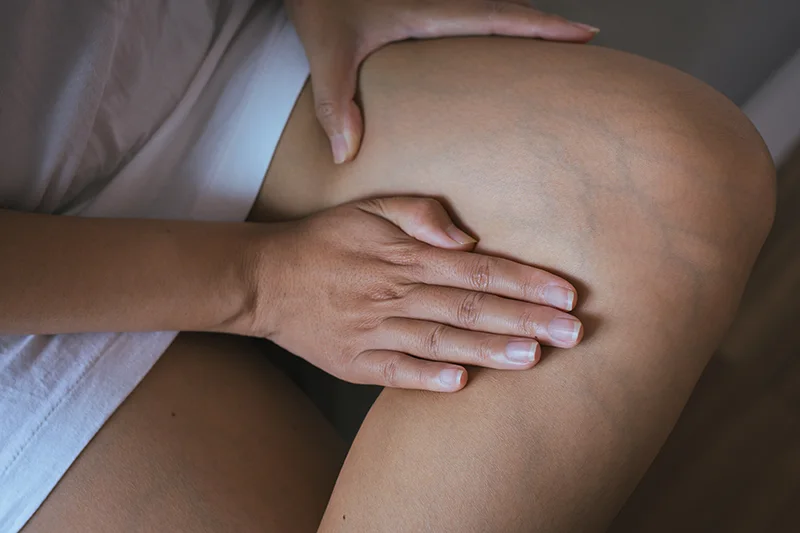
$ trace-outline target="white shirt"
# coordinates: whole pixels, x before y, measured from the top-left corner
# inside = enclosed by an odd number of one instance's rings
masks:
[[[288,116],[309,72],[298,38],[277,3],[249,0],[69,0],[3,0],[0,4],[0,208],[82,216],[243,220],[251,207]],[[46,336],[0,336],[0,532],[19,531],[84,447],[175,338],[175,331],[131,334],[106,333]]]

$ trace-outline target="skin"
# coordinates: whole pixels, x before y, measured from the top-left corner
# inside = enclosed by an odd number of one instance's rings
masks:
[[[267,224],[219,223],[99,219],[0,212],[0,222],[23,229],[0,234],[0,249],[14,251],[0,267],[0,278],[7,280],[0,304],[0,332],[14,334],[46,334],[103,331],[145,331],[174,330],[213,331],[268,338],[328,372],[352,382],[450,392],[463,388],[467,371],[456,363],[518,370],[533,367],[540,358],[540,343],[563,347],[577,345],[583,333],[581,322],[566,312],[574,307],[577,292],[571,284],[552,274],[523,264],[471,252],[476,241],[458,229],[438,201],[425,198],[393,197],[342,205],[301,221]]]
[[[568,348],[577,345],[582,335],[582,325],[575,317],[545,304],[571,311],[576,289],[555,275],[508,260],[459,251],[474,244],[444,243],[451,238],[440,228],[454,228],[446,212],[437,201],[422,198],[394,197],[349,204],[282,227],[282,231],[269,233],[269,245],[259,250],[259,256],[270,268],[256,270],[256,286],[269,285],[274,290],[265,294],[255,293],[259,319],[255,331],[327,372],[352,382],[440,391],[456,391],[466,384],[467,372],[462,366],[444,364],[439,361],[506,369],[529,369],[540,360],[540,343]],[[427,245],[436,243],[448,248],[444,250]]]
[[[583,343],[567,352],[545,348],[541,365],[527,372],[470,369],[470,385],[454,396],[417,391],[385,390],[371,410],[340,473],[318,531],[420,531],[453,532],[601,531],[612,518],[658,451],[732,316],[753,261],[772,222],[774,186],[771,162],[753,127],[732,104],[699,82],[668,68],[628,55],[601,49],[506,39],[456,39],[389,46],[364,63],[360,89],[366,128],[358,159],[338,168],[330,162],[327,138],[316,122],[311,92],[301,94],[253,212],[254,218],[276,220],[295,218],[358,198],[401,194],[439,197],[463,227],[481,240],[477,249],[532,264],[568,278],[582,295],[577,312],[588,332]],[[137,478],[80,459],[25,530],[44,531],[45,524],[71,523],[78,502],[93,502],[93,485],[83,482],[64,487],[70,478],[131,482],[130,491],[146,493],[152,486],[147,460],[137,461]],[[217,494],[206,502],[244,530],[262,530],[264,513],[273,521],[319,509],[331,477],[322,476],[313,491],[287,490],[283,500],[256,513]],[[193,530],[173,512],[209,482],[198,478],[187,488],[177,483],[147,507],[149,522],[123,522],[132,531],[146,523],[170,523],[173,530]],[[186,446],[201,448],[211,464],[240,464],[228,474],[258,494],[270,489],[252,478],[224,445],[207,446],[214,425],[200,423]],[[147,429],[133,435],[108,425],[100,433],[108,465],[128,446],[149,439]],[[126,500],[112,500],[83,509],[84,531],[101,531]],[[228,415],[246,426],[267,410],[260,402],[243,402]],[[145,419],[165,410],[157,401],[140,398],[121,407]],[[261,469],[294,460],[266,445]],[[282,486],[309,487],[314,481],[289,475],[274,479]],[[313,531],[314,527],[299,519],[282,531]],[[202,387],[188,385],[183,395],[204,394]],[[277,436],[290,429],[277,421],[271,429]],[[291,400],[276,392],[271,400],[287,406]],[[207,531],[230,530],[208,521]],[[100,453],[93,442],[83,457]],[[241,447],[257,446],[242,435]]]
[[[316,114],[330,141],[334,162],[339,163],[355,158],[363,135],[363,122],[361,113],[354,99],[359,66],[368,55],[389,43],[411,38],[418,39],[471,35],[503,35],[582,43],[588,42],[599,30],[591,26],[566,20],[558,16],[537,11],[525,0],[439,0],[435,1],[401,0],[288,0],[285,4],[309,59]]]
[[[143,532],[211,533],[235,531],[314,531],[318,525],[346,450],[343,443],[306,397],[264,358],[262,349],[253,340],[232,336],[184,333],[177,338],[145,378],[90,443],[22,531],[26,532]]]
[[[602,529],[627,497],[663,442],[732,316],[752,262],[772,222],[773,168],[754,129],[732,104],[695,80],[649,61],[601,49],[499,39],[470,39],[394,45],[367,62],[362,72],[362,99],[368,128],[359,158],[349,167],[335,170],[314,159],[305,181],[276,158],[265,185],[263,210],[294,216],[354,197],[412,192],[441,198],[480,240],[479,250],[510,256],[564,275],[585,295],[577,313],[588,329],[587,339],[567,354],[543,353],[543,363],[533,372],[498,376],[490,372],[472,371],[470,386],[452,399],[386,390],[362,427],[338,481],[320,531],[390,531],[400,523],[407,531],[589,531]],[[308,147],[314,131],[311,103],[301,101],[284,139],[287,146]],[[324,196],[304,196],[316,187],[328,187]],[[284,161],[300,161],[297,151]],[[470,58],[467,68],[455,58]],[[295,212],[278,206],[299,206]]]

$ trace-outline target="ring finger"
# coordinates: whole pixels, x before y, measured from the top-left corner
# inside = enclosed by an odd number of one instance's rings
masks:
[[[447,362],[502,369],[525,369],[534,366],[541,359],[541,350],[538,342],[534,339],[465,330],[434,322],[402,318],[392,318],[383,322],[381,328],[383,341],[375,341],[379,349],[406,353],[426,360]]]

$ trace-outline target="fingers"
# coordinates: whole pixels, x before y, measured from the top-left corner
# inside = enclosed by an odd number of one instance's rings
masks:
[[[388,350],[370,350],[361,353],[351,364],[353,370],[347,378],[357,383],[374,384],[387,387],[436,391],[441,392],[454,392],[463,388],[467,380],[467,374],[465,369],[455,365],[418,359],[399,352]]]
[[[363,129],[363,123],[361,113],[353,99],[356,91],[357,69],[358,65],[354,45],[356,37],[347,34],[337,36],[337,42],[315,47],[317,54],[309,58],[312,89],[315,102],[316,115],[330,141],[335,163],[339,164],[353,158],[358,150]]]
[[[575,42],[589,42],[599,30],[587,25],[568,21],[560,17],[534,10],[522,0],[474,0],[470,2],[431,2],[424,7],[393,14],[376,27],[358,30],[344,20],[328,21],[320,27],[319,22],[303,24],[302,13],[295,13],[293,18],[301,18],[297,24],[309,57],[312,87],[317,117],[330,141],[334,162],[339,164],[354,158],[359,149],[363,133],[363,117],[354,100],[357,81],[357,69],[364,57],[386,43],[411,37],[422,38],[492,34]]]
[[[504,259],[480,254],[428,248],[418,260],[422,267],[420,281],[427,284],[459,288],[477,292],[488,293],[533,303],[549,305],[565,311],[572,311],[577,303],[577,292],[571,284],[556,275],[527,265]]]
[[[376,338],[370,343],[380,349],[361,352],[351,366],[348,378],[357,382],[393,387],[439,391],[455,391],[463,387],[466,381],[466,373],[463,368],[446,363],[454,363],[500,369],[520,370],[532,368],[541,360],[541,347],[528,331],[539,336],[549,344],[565,347],[575,346],[581,339],[584,332],[579,321],[570,315],[548,308],[514,301],[487,294],[453,289],[443,291],[438,287],[422,288],[416,300],[424,303],[421,309],[411,309],[411,314],[422,319],[391,318],[384,321]],[[442,317],[472,328],[483,327],[508,334],[498,334],[455,327],[435,321]]]
[[[471,2],[432,3],[425,14],[417,12],[407,14],[406,25],[411,28],[409,37],[424,38],[450,36],[479,35],[487,35],[491,34],[576,42],[587,42],[593,38],[599,30],[591,26],[566,20],[558,16],[541,12],[529,7],[525,1],[478,0]]]
[[[404,232],[418,240],[436,247],[460,250],[471,249],[477,241],[456,227],[444,207],[436,200],[429,198],[399,197],[391,197],[363,201],[356,204],[359,209],[384,218],[396,225]]]
[[[406,296],[405,317],[450,325],[461,329],[535,339],[546,345],[567,348],[575,346],[582,338],[583,330],[581,322],[572,315],[550,307],[504,298],[490,294],[459,289],[424,285],[418,285]]]
[[[375,27],[359,29],[345,20],[330,20],[331,14],[320,23],[319,14],[306,12],[298,8],[290,9],[309,56],[311,79],[317,117],[330,141],[335,163],[339,164],[354,158],[359,148],[363,134],[363,117],[354,100],[356,90],[358,66],[364,57],[386,43],[411,37],[422,38],[492,34],[575,42],[589,42],[599,30],[588,25],[568,21],[560,17],[531,9],[524,0],[474,0],[470,2],[426,2],[425,7],[392,13],[375,23]]]
[[[532,339],[465,330],[426,321],[401,318],[394,318],[385,321],[381,328],[387,333],[374,342],[379,346],[382,341],[387,344],[378,348],[390,349],[431,361],[448,362],[500,369],[529,369],[540,360],[541,350],[538,342]]]
[[[530,266],[504,259],[481,254],[458,251],[471,248],[477,241],[455,226],[446,210],[439,202],[430,198],[391,197],[368,200],[356,203],[357,208],[386,219],[414,238],[438,248],[421,251],[419,262],[423,267],[421,282],[431,285],[460,288],[476,292],[490,293],[528,302],[551,306],[566,311],[572,311],[577,303],[577,292],[573,286],[558,276]]]

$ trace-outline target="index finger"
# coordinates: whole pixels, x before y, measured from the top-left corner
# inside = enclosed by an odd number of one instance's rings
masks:
[[[573,285],[560,277],[541,269],[506,259],[473,252],[465,252],[432,248],[427,251],[430,255],[424,263],[421,281],[427,284],[452,287],[487,293],[539,304],[547,305],[567,311],[572,311],[577,303],[577,292]]]

